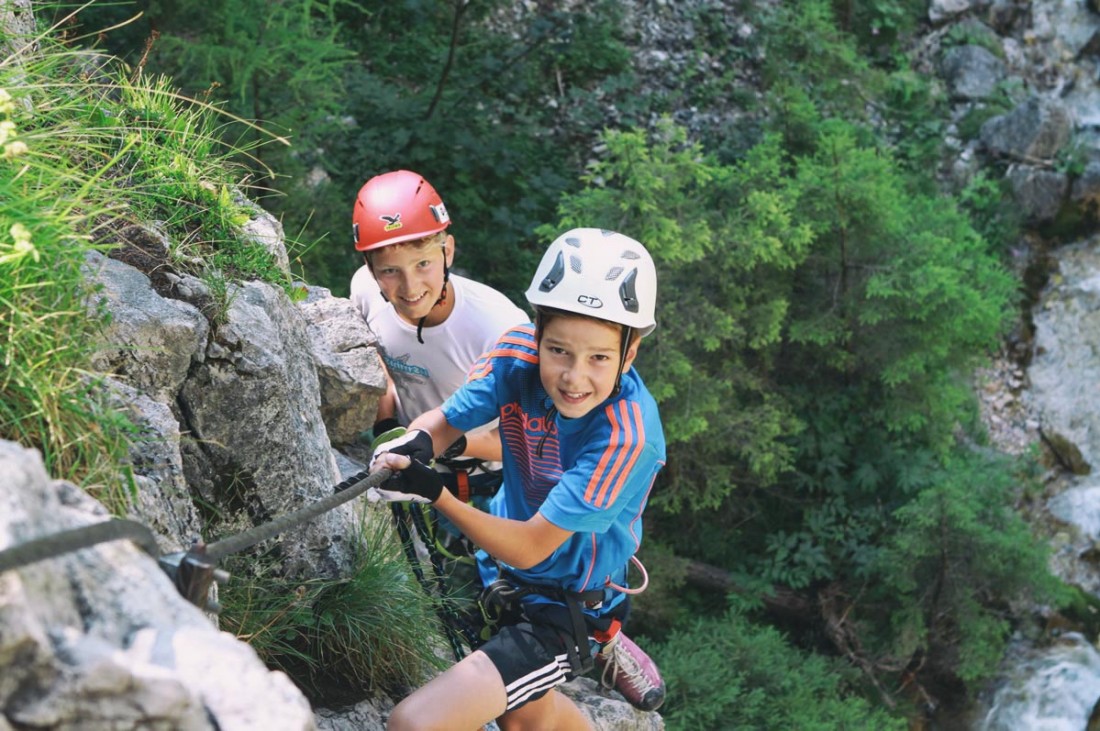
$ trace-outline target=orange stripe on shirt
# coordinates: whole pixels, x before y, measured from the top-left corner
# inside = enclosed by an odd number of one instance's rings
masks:
[[[529,362],[534,364],[538,364],[538,356],[524,351],[508,348],[499,348],[488,352],[482,356],[480,360],[471,367],[467,375],[466,381],[469,382],[482,378],[492,371],[492,360],[496,357],[512,357]]]
[[[509,335],[506,334],[499,339],[496,345],[508,344],[525,346],[535,348],[536,346],[533,337],[521,337]]]
[[[614,404],[609,408],[612,418],[618,416],[623,426],[623,437],[621,447],[617,451],[616,459],[595,500],[596,507],[607,507],[605,500],[609,489],[616,493],[621,486],[625,473],[621,472],[621,468],[627,453],[628,448],[633,444],[636,451],[633,426],[628,416],[627,410],[628,406],[624,400],[617,403],[620,414],[614,414]]]
[[[597,548],[596,533],[591,533],[591,556],[588,570],[579,588],[580,591],[584,591],[591,581],[593,571],[597,563]]]
[[[467,375],[466,382],[471,382],[487,376],[492,370],[492,361],[486,361],[479,364],[475,364]]]
[[[617,484],[610,497],[607,506],[614,504],[622,488],[625,484],[626,480],[643,449],[645,442],[645,435],[640,406],[637,402],[631,402],[629,406],[634,413],[634,422],[637,427],[637,434],[634,448]]]
[[[608,406],[606,410],[610,418],[612,430],[609,443],[590,479],[585,494],[585,502],[592,502],[593,496],[598,485],[602,478],[608,462],[616,450],[619,433],[619,426],[618,421],[614,419],[614,415],[612,406]]]
[[[497,357],[514,357],[532,363],[538,363],[538,356],[524,351],[510,348],[498,348],[487,353],[485,357],[489,359]]]

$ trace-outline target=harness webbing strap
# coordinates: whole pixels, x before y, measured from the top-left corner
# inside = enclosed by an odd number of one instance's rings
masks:
[[[467,502],[474,497],[491,497],[497,493],[503,482],[503,475],[498,472],[484,472],[471,475],[466,469],[455,469],[452,471],[439,473],[446,488],[462,501]],[[461,494],[465,488],[466,495]]]
[[[588,632],[582,609],[582,603],[596,600],[590,598],[593,594],[602,601],[603,590],[592,590],[584,592],[563,592],[565,597],[565,603],[569,611],[573,632],[573,643],[567,643],[567,651],[571,665],[576,675],[582,675],[592,669],[594,664],[588,639]]]
[[[583,610],[586,607],[594,607],[603,601],[604,593],[603,589],[593,589],[580,592],[575,592],[552,586],[524,583],[512,574],[501,570],[501,578],[486,588],[482,595],[482,602],[488,605],[506,606],[513,605],[526,596],[536,594],[548,597],[565,605],[569,613],[572,632],[572,638],[563,636],[566,646],[570,665],[574,674],[579,676],[591,670],[594,664],[589,643],[589,634]]]

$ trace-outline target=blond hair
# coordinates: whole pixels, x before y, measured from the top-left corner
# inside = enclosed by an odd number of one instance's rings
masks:
[[[409,246],[418,249],[427,249],[431,247],[438,246],[442,248],[446,245],[447,233],[445,229],[440,231],[418,239],[414,239],[393,244],[365,251],[364,256],[369,265],[372,261],[372,255],[385,248]]]

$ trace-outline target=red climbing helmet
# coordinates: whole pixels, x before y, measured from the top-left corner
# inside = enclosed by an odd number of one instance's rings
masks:
[[[421,175],[407,170],[398,170],[376,176],[367,181],[358,192],[353,212],[353,235],[356,250],[364,252],[399,243],[423,238],[446,229],[450,223],[449,215],[438,193]]]

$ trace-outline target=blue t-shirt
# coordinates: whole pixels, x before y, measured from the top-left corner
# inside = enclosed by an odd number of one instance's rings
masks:
[[[665,442],[656,403],[633,368],[623,374],[621,390],[581,418],[566,418],[557,413],[546,423],[552,401],[541,383],[533,325],[522,325],[508,331],[471,367],[466,384],[443,404],[442,411],[449,424],[463,432],[499,417],[503,450],[504,485],[490,503],[491,514],[524,522],[539,512],[553,524],[574,534],[538,565],[524,570],[501,564],[522,582],[577,591],[605,588],[610,581],[625,587],[627,565],[642,540],[642,514],[656,475],[665,462]],[[478,555],[482,581],[487,585],[498,577],[498,564],[482,550]],[[603,606],[593,612],[601,616],[622,601],[623,593],[607,589]]]

